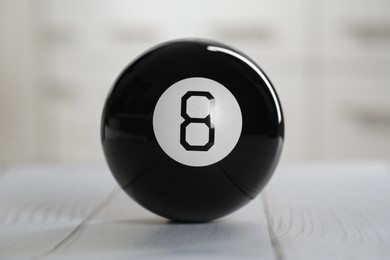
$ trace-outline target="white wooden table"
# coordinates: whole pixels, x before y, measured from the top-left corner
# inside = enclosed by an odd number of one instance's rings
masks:
[[[141,208],[122,192],[105,166],[59,166],[53,165],[7,166],[0,168],[0,259],[317,259],[390,259],[390,164],[382,162],[341,162],[286,165],[279,167],[271,181],[259,197],[237,212],[224,218],[209,223],[197,224],[183,224],[171,223]]]

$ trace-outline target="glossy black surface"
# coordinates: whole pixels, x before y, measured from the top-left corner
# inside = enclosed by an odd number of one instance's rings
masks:
[[[284,134],[284,121],[277,96],[259,73],[259,68],[245,55],[219,43],[209,41],[192,39],[168,42],[149,50],[127,67],[117,79],[106,101],[103,113],[101,131],[102,143],[107,162],[115,178],[123,189],[136,201],[152,212],[173,220],[194,222],[211,220],[229,214],[254,198],[266,184],[275,169],[282,150]],[[152,123],[153,112],[158,99],[167,88],[178,81],[191,77],[203,77],[217,81],[229,89],[240,105],[243,122],[241,136],[235,148],[222,160],[209,166],[199,167],[186,166],[171,159],[159,146],[154,135]],[[215,51],[215,47],[219,48],[226,51]]]

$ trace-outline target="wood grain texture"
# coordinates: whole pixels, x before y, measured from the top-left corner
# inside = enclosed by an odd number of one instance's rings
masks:
[[[265,259],[274,259],[274,252],[268,236],[268,227],[260,197],[242,209],[223,219],[208,223],[198,224],[186,224],[172,223],[149,212],[137,205],[121,191],[106,168],[90,167],[69,167],[35,166],[33,167],[11,167],[0,183],[0,259],[84,259],[88,258],[99,259],[115,258],[150,259],[258,259],[259,256]]]
[[[169,222],[141,208],[118,188],[107,168],[87,166],[70,167],[50,165],[32,166],[9,166],[0,176],[0,259],[278,259],[387,259],[390,254],[390,164],[375,162],[371,163],[354,162],[350,163],[322,163],[287,165],[280,167],[263,193],[244,208],[222,219],[202,224],[182,224]]]
[[[292,165],[280,168],[265,191],[265,204],[269,217],[270,232],[275,239],[283,259],[388,259],[390,252],[390,176],[388,164],[380,163],[334,163],[332,164],[318,164]]]
[[[260,257],[266,259],[274,259],[274,253],[268,237],[267,224],[261,203],[261,198],[257,199],[241,210],[226,218],[208,223],[192,224],[173,223],[154,215],[137,205],[121,191],[113,200],[89,221],[84,230],[75,236],[60,248],[46,257],[49,259],[73,257],[87,259],[128,258],[133,259],[214,259],[256,259]]]
[[[33,258],[51,250],[66,237],[90,214],[102,203],[116,185],[104,167],[84,167],[24,166],[8,167],[7,173],[1,177],[0,182],[0,259],[21,258],[19,259]]]

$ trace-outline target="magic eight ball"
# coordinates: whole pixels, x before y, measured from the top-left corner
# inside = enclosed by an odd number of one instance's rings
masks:
[[[213,41],[193,39],[184,39],[161,44],[147,51],[124,69],[117,79],[109,94],[104,107],[101,128],[102,145],[108,165],[114,177],[125,192],[142,206],[159,215],[175,221],[190,222],[202,222],[222,217],[236,210],[252,200],[261,190],[269,180],[277,164],[282,150],[284,135],[284,121],[279,99],[270,81],[258,65],[246,55],[225,45]]]

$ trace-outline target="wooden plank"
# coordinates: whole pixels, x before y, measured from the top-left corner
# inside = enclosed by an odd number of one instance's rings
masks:
[[[116,185],[105,167],[61,167],[45,165],[46,166],[29,166],[7,167],[7,173],[1,177],[0,186],[0,259],[10,259],[14,258],[21,259],[39,257],[52,250],[74,231],[77,226],[103,203]]]
[[[60,248],[45,257],[50,258],[56,258],[111,259],[119,258],[132,259],[243,259],[274,259],[274,254],[268,233],[268,228],[262,204],[261,198],[256,199],[239,211],[222,219],[207,223],[197,224],[188,224],[172,223],[149,212],[139,206],[121,191],[111,202],[89,221],[86,227]]]
[[[390,254],[390,178],[389,165],[382,163],[335,163],[331,164],[317,163],[318,164],[292,165],[280,168],[265,191],[265,204],[270,226],[270,232],[274,244],[280,255],[279,259],[387,259]]]
[[[149,212],[134,203],[128,196],[123,193],[105,168],[91,167],[20,166],[9,168],[8,174],[4,175],[0,184],[0,258],[24,258],[41,259],[64,258],[94,258],[103,259],[116,257],[157,259],[198,259],[199,257],[207,259],[234,259],[243,257],[247,259],[274,259],[274,253],[268,235],[267,224],[260,197],[241,210],[223,219],[203,224],[182,224],[172,223]]]

